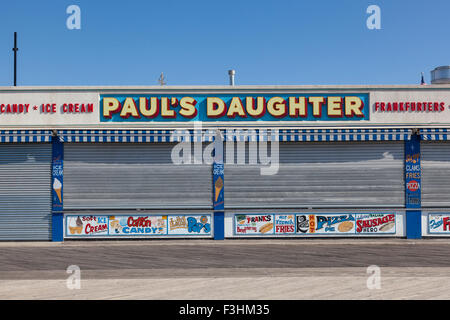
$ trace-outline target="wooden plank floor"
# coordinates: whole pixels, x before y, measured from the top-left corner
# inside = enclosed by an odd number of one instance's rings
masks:
[[[309,242],[283,240],[271,241],[253,241],[195,242],[183,241],[161,242],[68,242],[63,244],[5,243],[0,244],[0,299],[450,299],[450,241],[424,240],[419,241],[395,240],[336,241],[328,240]],[[78,265],[81,270],[81,290],[69,290],[66,285],[67,274],[65,269],[70,265]],[[371,265],[378,265],[381,271],[381,289],[367,289],[368,276],[367,267]]]

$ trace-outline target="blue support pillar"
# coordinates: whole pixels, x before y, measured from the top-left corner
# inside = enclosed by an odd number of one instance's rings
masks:
[[[214,152],[213,175],[213,199],[214,221],[214,240],[224,240],[225,236],[224,206],[224,174],[223,151],[223,140],[221,134],[217,129],[214,142]]]
[[[52,195],[52,241],[63,241],[64,236],[63,233],[63,169],[64,153],[63,144],[60,140],[58,136],[52,136],[52,179],[51,183]]]
[[[406,235],[408,239],[420,239],[422,235],[421,204],[421,167],[420,140],[420,136],[413,134],[411,140],[405,141],[405,164],[404,168],[405,178],[405,195],[406,217]]]
[[[407,238],[410,239],[418,239],[422,238],[421,219],[421,210],[407,210],[406,213],[406,226]]]
[[[62,211],[61,213],[54,212],[53,214],[52,212],[52,241],[57,242],[62,242],[64,237],[63,234],[63,215]]]
[[[225,237],[224,232],[224,211],[215,211],[214,214],[214,240],[224,240]]]

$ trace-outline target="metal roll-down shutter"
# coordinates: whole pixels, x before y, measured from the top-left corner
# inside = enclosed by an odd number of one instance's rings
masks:
[[[422,173],[421,178],[421,185],[422,207],[450,207],[450,142],[446,141],[423,141],[421,144],[421,169]]]
[[[51,235],[51,144],[23,144],[4,144],[0,145],[0,240],[51,240]]]
[[[231,164],[225,159],[225,205],[227,209],[242,208],[316,208],[399,207],[404,206],[404,191],[403,168],[404,148],[402,142],[336,142],[328,143],[316,142],[306,143],[284,142],[279,144],[279,169],[276,175],[262,175],[260,169],[262,165],[247,165]],[[245,160],[247,164],[249,152],[247,147]],[[238,158],[235,152],[235,164]]]
[[[203,164],[194,164],[176,165],[172,163],[171,152],[175,144],[169,143],[140,143],[136,144],[124,143],[69,143],[65,145],[64,180],[64,206],[65,210],[77,209],[210,209],[212,205],[212,180],[211,165]]]

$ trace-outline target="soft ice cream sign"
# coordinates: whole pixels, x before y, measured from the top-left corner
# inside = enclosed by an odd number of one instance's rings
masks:
[[[193,95],[189,96],[135,95],[100,95],[100,122],[175,122],[200,121],[208,122],[221,121],[352,121],[369,120],[369,94],[356,93],[344,95],[340,94],[260,95],[223,95],[217,96]]]
[[[108,216],[74,216],[66,216],[66,236],[81,236],[108,235]]]

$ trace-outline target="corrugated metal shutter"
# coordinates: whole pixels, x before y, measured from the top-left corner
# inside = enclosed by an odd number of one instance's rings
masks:
[[[422,176],[421,183],[422,207],[450,207],[450,142],[444,141],[421,141],[421,164]]]
[[[212,208],[212,173],[211,165],[202,164],[180,165],[172,164],[171,153],[174,144],[168,143],[141,144],[102,143],[73,143],[65,144],[64,179],[64,209],[135,209]]]
[[[50,240],[51,234],[51,144],[2,144],[0,147],[0,240]]]
[[[302,143],[287,143],[279,143],[280,166],[277,175],[260,175],[261,166],[229,164],[225,159],[225,208],[278,208],[363,207],[404,207],[403,159],[404,155],[404,147],[402,142],[386,142]],[[248,149],[246,149],[246,159],[248,159]]]

